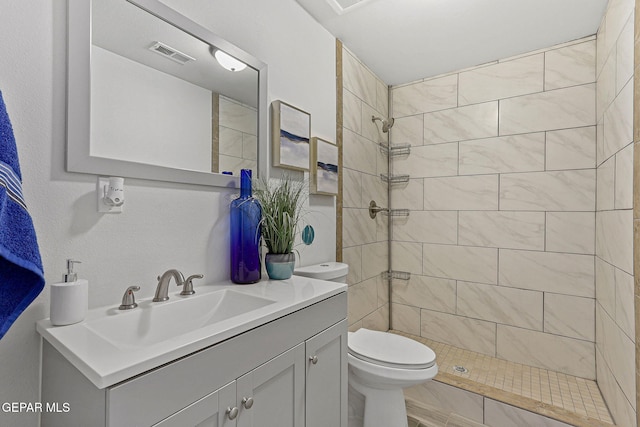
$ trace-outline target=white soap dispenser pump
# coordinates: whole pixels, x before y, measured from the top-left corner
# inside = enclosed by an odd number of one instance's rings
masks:
[[[50,320],[52,324],[58,326],[74,324],[81,321],[85,318],[88,306],[88,281],[85,279],[77,279],[77,274],[73,270],[74,264],[81,262],[69,259],[67,261],[67,271],[63,276],[63,282],[57,283],[51,285],[50,313]]]

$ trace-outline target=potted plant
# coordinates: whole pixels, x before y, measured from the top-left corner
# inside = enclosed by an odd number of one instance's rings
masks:
[[[284,174],[282,178],[269,180],[263,178],[254,182],[254,196],[260,203],[262,209],[261,232],[268,252],[265,258],[265,266],[270,279],[279,280],[291,278],[295,264],[295,256],[293,249],[295,238],[298,231],[298,226],[302,218],[302,203],[305,197],[304,188],[304,181],[295,179],[288,175]]]

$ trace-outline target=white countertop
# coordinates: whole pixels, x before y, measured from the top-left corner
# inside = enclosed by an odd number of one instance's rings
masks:
[[[132,310],[117,310],[117,304],[90,310],[83,322],[66,326],[53,326],[48,319],[38,321],[36,327],[38,332],[93,383],[99,389],[105,388],[169,362],[215,344],[347,290],[347,284],[312,279],[293,275],[290,279],[278,281],[264,281],[251,285],[235,285],[230,282],[196,287],[196,295],[184,298],[179,296],[180,287],[170,295],[170,301],[153,303],[148,299],[137,300],[139,307]],[[274,301],[267,305],[181,334],[167,340],[145,345],[129,345],[106,339],[95,332],[89,325],[99,320],[115,316],[126,316],[131,313],[132,327],[139,327],[135,323],[142,313],[147,313],[163,304],[179,304],[187,298],[197,298],[224,289]],[[121,324],[125,317],[118,319]]]

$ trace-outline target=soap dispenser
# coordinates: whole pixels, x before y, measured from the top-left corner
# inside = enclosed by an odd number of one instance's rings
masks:
[[[60,326],[73,324],[81,321],[85,318],[88,306],[88,281],[85,279],[78,279],[77,274],[73,270],[75,263],[81,262],[69,259],[67,261],[67,271],[63,276],[63,282],[57,283],[51,285],[50,305],[50,320],[53,325]]]

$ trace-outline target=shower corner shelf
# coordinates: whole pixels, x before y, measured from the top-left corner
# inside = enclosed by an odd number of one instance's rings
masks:
[[[398,175],[394,175],[380,174],[380,178],[381,178],[383,182],[390,183],[390,184],[405,183],[409,182],[410,176],[411,175],[406,174]]]
[[[388,271],[381,273],[382,276],[384,280],[390,280],[394,279],[399,280],[403,280],[407,281],[411,279],[411,274],[410,272],[400,271],[395,271],[391,270],[393,271]]]
[[[408,156],[411,151],[411,144],[397,144],[387,145],[382,143],[378,143],[380,150],[383,154],[387,154],[392,157],[401,156]]]

